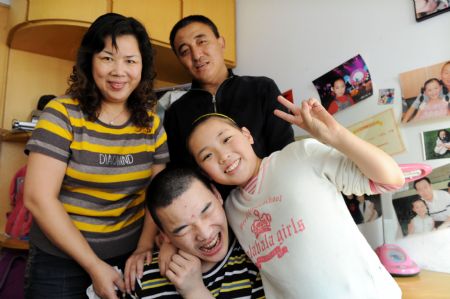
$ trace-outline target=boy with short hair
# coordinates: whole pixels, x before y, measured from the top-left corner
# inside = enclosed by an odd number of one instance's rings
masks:
[[[280,96],[279,101],[290,110],[292,115],[276,110],[277,116],[308,131],[311,135],[329,146],[323,144],[313,139],[309,139],[293,143],[263,159],[257,157],[252,148],[253,139],[247,128],[240,128],[228,117],[215,114],[203,116],[195,122],[187,141],[189,150],[200,167],[217,183],[240,186],[231,192],[225,204],[229,223],[246,253],[259,268],[267,298],[401,298],[401,290],[383,266],[358,229],[350,215],[340,194],[371,194],[400,187],[404,182],[404,177],[396,162],[380,149],[358,138],[338,123],[316,99],[303,101],[301,109]]]
[[[146,194],[147,206],[165,241],[169,242],[179,250],[172,256],[164,278],[160,273],[158,266],[158,253],[154,253],[152,262],[144,267],[144,275],[138,282],[136,293],[139,298],[191,298],[195,299],[210,298],[264,298],[264,292],[258,270],[247,257],[234,236],[229,230],[220,194],[215,189],[203,176],[188,168],[166,169],[159,173],[152,181]]]

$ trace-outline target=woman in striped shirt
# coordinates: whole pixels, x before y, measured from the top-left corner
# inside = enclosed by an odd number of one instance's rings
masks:
[[[152,110],[156,102],[153,92],[154,71],[152,46],[144,26],[135,19],[112,13],[98,17],[86,32],[79,49],[75,66],[69,80],[68,95],[52,100],[46,107],[25,149],[29,156],[25,188],[25,204],[34,216],[34,224],[30,233],[30,245],[29,265],[26,276],[26,293],[28,298],[79,298],[85,296],[86,289],[92,282],[96,293],[103,298],[117,298],[115,288],[125,291],[124,281],[111,265],[124,266],[129,256],[128,270],[136,274],[135,264],[137,260],[150,259],[156,227],[145,207],[145,190],[152,176],[164,168],[169,158],[166,143],[166,135],[159,118]]]

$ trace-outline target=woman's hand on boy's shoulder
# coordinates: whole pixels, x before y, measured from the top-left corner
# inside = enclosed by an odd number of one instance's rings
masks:
[[[126,261],[124,277],[125,285],[127,294],[132,292],[135,288],[136,279],[142,278],[144,266],[146,264],[150,264],[152,259],[152,249],[141,249],[137,248],[133,253]]]

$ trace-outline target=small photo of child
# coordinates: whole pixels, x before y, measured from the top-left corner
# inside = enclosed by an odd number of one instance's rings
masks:
[[[392,88],[388,88],[390,89],[380,89],[379,91],[379,95],[378,104],[381,105],[393,104],[394,96],[394,89]]]
[[[400,74],[400,82],[402,97],[402,105],[403,109],[401,121],[403,124],[414,121],[433,120],[439,118],[444,119],[450,116],[448,106],[450,95],[450,59],[443,62],[429,66],[405,72]]]
[[[366,98],[370,97],[373,93],[372,83],[370,73],[363,59],[360,55],[356,55],[356,56],[336,67],[313,81],[314,84],[319,94],[322,104],[330,114],[334,114],[351,106]]]

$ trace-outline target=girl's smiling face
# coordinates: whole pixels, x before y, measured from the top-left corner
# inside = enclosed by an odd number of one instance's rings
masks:
[[[436,80],[432,80],[425,85],[425,90],[424,92],[427,97],[431,100],[435,100],[439,99],[442,87],[438,81]]]
[[[211,117],[196,127],[190,136],[188,143],[189,149],[198,165],[204,171],[216,182],[223,185],[245,186],[250,179],[257,174],[260,161],[252,149],[253,139],[249,131],[245,128],[240,129],[233,126],[225,120],[218,117]]]

